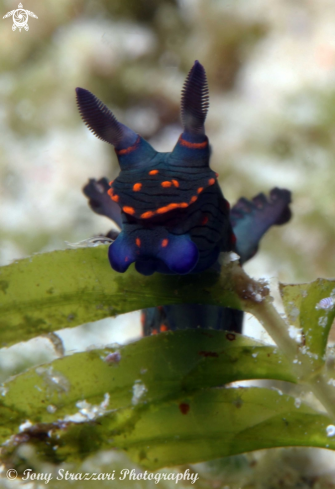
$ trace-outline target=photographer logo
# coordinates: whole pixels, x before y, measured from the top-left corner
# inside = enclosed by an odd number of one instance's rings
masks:
[[[19,2],[18,9],[10,11],[5,16],[4,14],[3,19],[7,18],[11,16],[13,17],[13,21],[12,30],[14,31],[18,28],[20,32],[23,27],[27,32],[29,30],[28,21],[28,16],[34,17],[34,18],[38,19],[38,17],[32,12],[28,10],[23,9],[23,5]]]

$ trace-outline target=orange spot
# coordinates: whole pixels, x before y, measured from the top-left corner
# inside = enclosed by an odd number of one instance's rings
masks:
[[[179,186],[179,182],[177,180],[173,179],[172,182],[174,186],[178,188]]]
[[[168,205],[157,209],[156,211],[158,214],[162,214],[170,211],[171,210],[178,208],[180,205],[176,203],[172,203]]]
[[[158,333],[157,329],[153,329],[151,332],[152,336],[153,335],[159,334]]]
[[[135,242],[137,247],[140,247],[141,246],[141,242],[140,238],[136,238]]]
[[[173,184],[169,181],[163,181],[162,183],[161,181],[161,186],[167,188],[167,187],[171,187],[172,185]]]
[[[131,215],[135,214],[135,209],[131,207],[127,206],[125,206],[122,208],[123,212],[124,212]]]
[[[142,183],[135,183],[133,186],[133,191],[140,191],[142,187]]]
[[[215,183],[215,179],[213,178],[212,178],[208,180],[208,184],[211,185],[213,185]]]
[[[148,211],[146,212],[142,214],[141,214],[140,218],[144,219],[151,218],[153,215],[154,217],[154,212],[150,211]]]
[[[151,175],[155,175],[159,173],[159,171],[157,170],[152,170],[147,174]]]
[[[114,192],[113,188],[110,188],[107,192],[110,197],[112,197]]]
[[[130,146],[127,148],[119,150],[115,150],[116,154],[118,155],[122,155],[127,154],[135,150],[138,145],[140,141],[140,137],[138,136],[137,140],[135,141],[134,145]]]
[[[201,187],[197,189],[197,193],[199,194],[203,191],[203,187]]]
[[[182,203],[181,204],[180,202],[179,207],[184,208],[188,207],[189,204],[185,202]]]
[[[109,186],[111,186],[113,184],[114,180],[112,180],[109,182]]]
[[[209,219],[208,216],[204,216],[201,222],[201,226],[202,225],[208,224],[207,223]]]
[[[166,247],[168,244],[169,240],[167,239],[163,239],[161,245],[162,247]]]
[[[185,146],[192,149],[202,149],[208,146],[208,141],[205,141],[201,143],[192,143],[185,140],[181,137],[180,136],[179,141],[182,146]]]
[[[116,202],[119,202],[119,196],[118,195],[114,195],[110,197],[112,198],[111,199]]]
[[[219,176],[219,175],[216,171],[215,174],[217,179]]]
[[[167,325],[163,324],[160,326],[160,331],[163,332],[168,331],[169,329]]]
[[[193,196],[190,200],[190,204],[194,203],[197,199],[198,197],[197,196]]]

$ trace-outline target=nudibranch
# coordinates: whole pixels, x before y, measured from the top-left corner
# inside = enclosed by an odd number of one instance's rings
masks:
[[[201,272],[215,265],[220,252],[233,250],[235,241],[229,217],[229,203],[225,200],[217,181],[217,175],[209,166],[210,151],[204,125],[209,105],[208,87],[205,70],[196,60],[184,83],[181,100],[181,117],[183,130],[172,152],[166,153],[158,152],[142,137],[118,121],[110,110],[88,90],[81,88],[76,89],[78,107],[83,120],[90,130],[100,139],[113,145],[120,165],[120,175],[111,183],[107,194],[121,209],[122,231],[110,246],[108,254],[111,266],[115,270],[122,273],[126,271],[131,263],[135,263],[136,270],[141,274],[150,275],[155,272],[170,274],[184,274]]]

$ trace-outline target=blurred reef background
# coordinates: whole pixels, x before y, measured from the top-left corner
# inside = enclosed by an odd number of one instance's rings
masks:
[[[335,273],[335,192],[335,2],[327,0],[191,0],[25,0],[22,7],[36,13],[39,19],[29,18],[29,31],[12,31],[12,18],[0,19],[0,264],[5,265],[34,253],[66,248],[65,241],[73,243],[110,230],[111,222],[92,213],[81,190],[89,178],[114,178],[119,171],[113,147],[96,139],[82,123],[75,102],[75,87],[80,86],[90,90],[114,112],[118,119],[145,137],[159,151],[171,151],[181,131],[179,115],[181,89],[187,73],[197,58],[207,71],[211,103],[205,128],[213,149],[211,165],[219,174],[224,195],[233,205],[240,196],[248,198],[277,186],[289,188],[293,194],[293,218],[289,224],[272,229],[262,241],[259,254],[245,268],[254,277],[276,278],[284,282],[310,281],[318,277],[333,278]],[[31,349],[20,346],[20,354],[3,354],[0,361],[0,381],[31,364],[49,360],[56,354],[53,347],[40,349],[40,340],[34,340],[35,358],[31,359]],[[110,338],[111,320],[102,321],[98,333],[89,325],[60,334],[66,352],[106,343]],[[127,341],[139,334],[138,314],[119,319],[112,341]],[[16,8],[19,0],[0,0],[1,17]]]
[[[159,151],[171,150],[180,132],[179,111],[180,93],[186,74],[196,58],[203,63],[207,71],[210,93],[210,108],[206,126],[213,150],[211,166],[220,174],[220,181],[225,195],[232,204],[241,196],[249,198],[260,192],[268,192],[274,185],[292,189],[294,218],[289,225],[272,229],[262,243],[261,252],[247,267],[254,276],[275,276],[284,281],[302,281],[335,276],[335,200],[333,196],[335,107],[335,3],[328,0],[272,0],[270,9],[266,0],[168,0],[44,1],[30,0],[22,6],[33,11],[39,18],[29,18],[30,31],[11,31],[12,18],[1,19],[0,40],[0,187],[0,258],[2,265],[35,252],[64,248],[64,241],[75,242],[110,229],[109,220],[92,214],[80,190],[88,178],[106,176],[112,179],[118,172],[116,158],[112,147],[94,138],[82,123],[75,104],[74,87],[79,86],[89,89],[110,107],[119,119],[147,138]],[[1,0],[1,14],[17,7],[17,0]]]

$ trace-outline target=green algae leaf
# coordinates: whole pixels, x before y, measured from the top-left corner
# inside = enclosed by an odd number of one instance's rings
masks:
[[[250,451],[266,448],[292,446],[310,446],[335,449],[335,439],[327,437],[326,429],[331,423],[329,418],[302,404],[297,409],[294,398],[265,388],[249,387],[251,388],[210,389],[199,392],[193,395],[185,395],[181,401],[166,403],[152,409],[144,414],[123,434],[115,432],[113,439],[114,446],[124,449],[133,460],[147,468],[152,469],[186,463],[191,463],[244,453]]]
[[[186,303],[206,303],[241,308],[239,298],[232,292],[228,277],[212,273],[184,277],[155,274],[150,277],[145,277],[136,272],[134,267],[130,267],[126,274],[120,274],[112,270],[108,262],[106,245],[98,247],[60,251],[35,255],[31,257],[0,268],[0,346],[6,346],[66,327],[77,326],[84,323],[127,312],[153,306]]]
[[[260,379],[273,379],[295,382],[288,363],[273,347],[264,345],[250,338],[222,331],[192,330],[172,332],[144,338],[137,342],[121,347],[117,350],[107,349],[93,350],[61,358],[39,367],[32,368],[13,378],[2,386],[0,401],[0,443],[4,442],[12,435],[18,433],[20,425],[28,420],[34,425],[38,423],[54,423],[60,420],[69,420],[68,416],[76,416],[85,402],[96,408],[91,408],[102,414],[112,409],[120,424],[126,411],[126,419],[136,417],[138,410],[170,400],[178,399],[208,387],[217,387],[237,380]]]
[[[332,304],[333,300],[335,306],[335,280],[318,279],[310,283],[292,285],[280,284],[280,290],[289,324],[301,329],[303,333],[302,338],[302,351],[309,355],[315,367],[323,365],[329,332],[335,317],[335,308]],[[320,301],[329,298],[328,305],[324,306]]]

